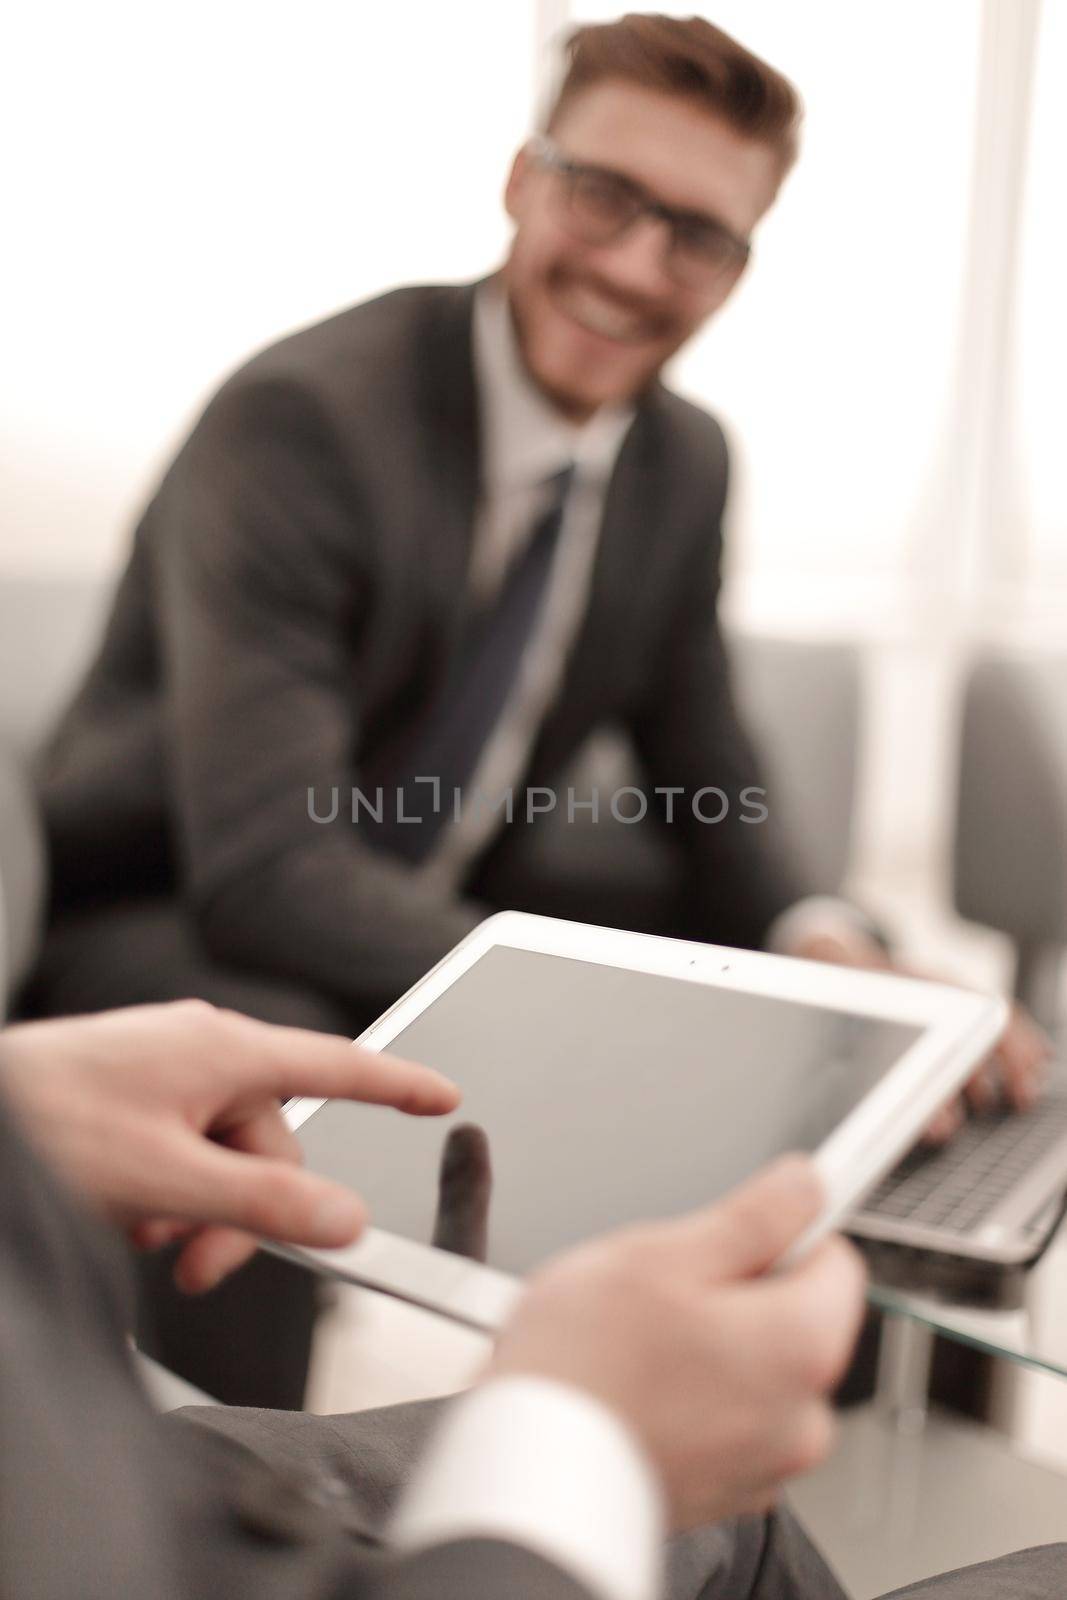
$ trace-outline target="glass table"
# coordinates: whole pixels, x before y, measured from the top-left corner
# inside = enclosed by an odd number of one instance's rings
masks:
[[[1067,1228],[1061,1226],[1042,1259],[1021,1282],[1020,1304],[1014,1309],[980,1309],[901,1287],[871,1282],[868,1301],[883,1313],[874,1399],[841,1412],[839,1447],[821,1469],[791,1486],[790,1498],[854,1594],[873,1595],[915,1582],[927,1574],[1001,1556],[1018,1547],[1062,1541],[1067,1527],[1067,1392],[1060,1380],[1067,1375]],[[982,1420],[930,1402],[932,1360],[938,1335],[996,1358],[982,1380]]]
[[[892,1317],[902,1317],[930,1330],[994,1356],[1003,1357],[1023,1366],[1067,1377],[1067,1328],[1050,1329],[1040,1325],[1030,1308],[1025,1306],[1016,1310],[987,1310],[971,1308],[872,1284],[868,1292],[869,1302]]]
[[[1019,1306],[1007,1309],[983,1309],[924,1292],[872,1281],[867,1292],[870,1304],[884,1312],[876,1395],[903,1429],[921,1429],[925,1414],[934,1341],[939,1335],[1029,1371],[1067,1378],[1067,1224],[1062,1224],[1042,1258],[1022,1281]]]

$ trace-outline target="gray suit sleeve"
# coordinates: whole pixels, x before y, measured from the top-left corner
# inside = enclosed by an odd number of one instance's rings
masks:
[[[1067,1586],[1067,1544],[1058,1543],[1011,1553],[994,1560],[924,1579],[883,1597],[883,1600],[1052,1600],[1053,1596],[1062,1594]]]
[[[313,397],[291,384],[245,382],[221,391],[176,465],[154,511],[166,521],[155,543],[163,621],[164,671],[172,717],[169,733],[178,833],[191,899],[205,942],[218,958],[325,988],[358,1008],[373,1010],[411,984],[481,919],[481,909],[426,889],[409,868],[357,840],[350,821],[350,791],[361,783],[351,747],[361,714],[352,631],[363,626],[374,582],[357,492]],[[309,791],[318,815],[329,815],[331,794],[338,795],[337,817],[326,823],[311,819]]]
[[[371,1550],[438,1418],[442,1402],[430,1401],[332,1417],[254,1409],[193,1408],[171,1414],[166,1427],[223,1443],[241,1464],[234,1476],[238,1514],[249,1505],[294,1533],[300,1526],[293,1505],[330,1499],[352,1534]],[[771,1515],[707,1526],[670,1540],[666,1554],[665,1600],[846,1600],[845,1592],[804,1530],[783,1503]],[[360,1572],[369,1589],[349,1587],[344,1593],[384,1600],[479,1600],[506,1596],[521,1600],[587,1600],[586,1592],[575,1580],[528,1551],[491,1541],[472,1538],[402,1559],[385,1557]],[[885,1600],[1054,1600],[1063,1593],[1067,1546],[1055,1545],[1014,1554],[992,1562],[923,1580]]]
[[[383,1566],[376,1585],[369,1590],[367,1600],[484,1600],[563,1600],[590,1600],[589,1591],[531,1552],[495,1541],[463,1540]]]
[[[252,1409],[193,1408],[173,1415],[172,1425],[207,1434],[258,1461],[268,1484],[313,1474],[337,1485],[348,1518],[370,1538],[379,1535],[417,1464],[443,1405],[439,1400],[335,1416],[317,1416]],[[783,1505],[775,1513],[708,1525],[670,1539],[665,1554],[665,1600],[819,1600],[847,1600],[814,1544]],[[543,1561],[489,1541],[464,1540],[416,1560],[410,1569],[420,1582],[440,1569],[461,1584],[473,1572],[508,1572],[515,1585],[499,1591],[520,1600],[541,1600],[580,1592],[574,1581]]]

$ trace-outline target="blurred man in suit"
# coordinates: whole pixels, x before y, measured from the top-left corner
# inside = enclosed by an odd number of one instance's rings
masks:
[[[751,746],[738,718],[716,615],[728,457],[720,425],[661,385],[661,367],[724,303],[745,273],[752,238],[795,158],[800,105],[788,81],[707,22],[636,15],[576,32],[546,130],[518,152],[505,191],[515,236],[502,270],[478,286],[408,288],[350,310],[258,354],[214,398],[145,512],[98,659],[57,737],[42,778],[54,873],[54,920],[29,1007],[53,1014],[194,994],[276,1020],[357,1032],[490,911],[505,906],[866,964],[884,955],[848,908],[810,904],[784,853]],[[678,873],[655,907],[583,887],[579,862],[550,882],[536,848],[542,812],[610,802],[563,792],[568,764],[593,730],[610,722],[627,728],[644,770],[644,790],[621,801],[627,817],[645,805],[665,822]],[[1021,1100],[1030,1092],[1035,1050],[1005,1042],[1009,1083]]]
[[[267,1600],[365,1596],[386,1600],[656,1600],[845,1600],[834,1578],[788,1513],[769,1511],[782,1480],[822,1459],[833,1433],[825,1394],[847,1358],[862,1307],[862,1271],[848,1246],[829,1240],[797,1267],[761,1276],[819,1210],[815,1169],[800,1157],[780,1163],[708,1211],[605,1238],[550,1265],[533,1279],[479,1386],[445,1410],[419,1405],[333,1418],[217,1410],[154,1417],[128,1365],[121,1271],[101,1219],[149,1244],[180,1234],[182,1282],[201,1288],[233,1268],[254,1246],[248,1230],[315,1245],[338,1245],[357,1235],[364,1217],[357,1197],[299,1169],[278,1103],[289,1094],[349,1096],[428,1116],[451,1110],[457,1092],[433,1071],[352,1049],[345,1040],[275,1028],[189,1005],[22,1026],[0,1037],[0,1588],[6,1594],[179,1600],[213,1593]],[[1063,1548],[1049,1547],[908,1590],[946,1600],[1060,1594]],[[664,1530],[691,1529],[670,1542],[662,1585],[659,1542]]]
[[[271,1020],[355,1034],[489,912],[505,906],[863,964],[885,957],[849,908],[809,902],[764,811],[758,764],[735,709],[716,615],[728,457],[720,425],[661,385],[661,366],[722,306],[743,276],[755,230],[795,158],[800,105],[788,82],[706,21],[635,16],[577,32],[545,131],[518,152],[505,191],[515,236],[501,271],[477,286],[408,288],[350,310],[258,354],[213,399],[144,514],[99,655],[45,762],[42,791],[53,864],[53,919],[26,1009],[53,1015],[194,995]],[[654,905],[636,902],[623,883],[590,890],[573,855],[553,880],[536,848],[546,805],[567,813],[566,768],[590,733],[607,722],[625,726],[644,768],[643,799],[662,816],[677,872]],[[279,1295],[274,1262],[258,1266],[196,1314],[150,1289],[163,1359],[223,1396],[299,1405],[312,1311],[307,1295]],[[1002,1044],[1010,1087],[1022,1102],[1032,1091],[1041,1050],[1021,1023]],[[249,1307],[258,1282],[264,1301],[286,1303],[285,1333],[263,1348]]]

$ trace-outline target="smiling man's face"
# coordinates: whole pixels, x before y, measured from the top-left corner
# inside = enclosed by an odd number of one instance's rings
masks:
[[[648,385],[664,363],[726,299],[741,275],[736,265],[708,283],[679,285],[668,266],[666,223],[646,215],[613,243],[592,244],[577,235],[567,209],[564,178],[525,148],[517,157],[506,189],[506,205],[517,227],[503,273],[525,363],[535,381],[561,411],[580,421],[605,403],[630,401]],[[779,154],[768,145],[746,137],[694,101],[619,80],[598,82],[574,95],[551,128],[552,143],[567,161],[620,174],[665,206],[713,219],[743,241],[773,201],[782,174]]]

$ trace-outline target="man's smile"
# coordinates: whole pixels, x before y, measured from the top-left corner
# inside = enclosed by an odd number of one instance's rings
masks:
[[[549,285],[549,296],[554,308],[586,332],[613,343],[628,346],[636,346],[662,339],[665,331],[662,318],[655,318],[621,304],[618,299],[590,284],[568,276],[554,281]]]

